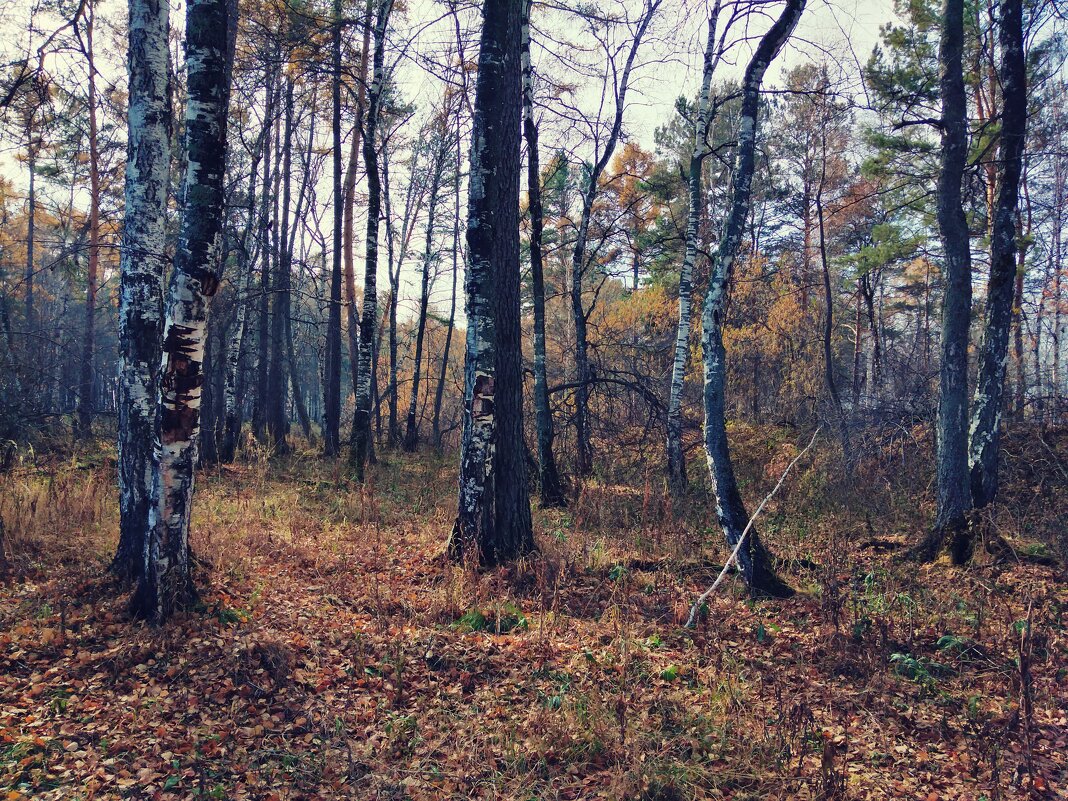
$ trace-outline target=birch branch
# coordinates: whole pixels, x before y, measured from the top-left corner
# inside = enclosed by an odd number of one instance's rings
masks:
[[[785,469],[777,483],[771,491],[760,503],[749,519],[746,526],[734,548],[714,582],[692,605],[685,628],[694,628],[699,610],[701,606],[723,581],[729,569],[736,559],[754,522],[766,505],[781,487],[790,471],[794,466],[814,444],[822,426],[818,426],[814,432],[810,441],[794,458]]]

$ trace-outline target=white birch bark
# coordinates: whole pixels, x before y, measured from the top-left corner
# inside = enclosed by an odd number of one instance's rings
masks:
[[[182,220],[167,299],[160,384],[160,426],[154,482],[158,505],[150,521],[143,573],[131,605],[135,614],[153,622],[162,622],[194,597],[190,572],[189,531],[203,384],[208,302],[218,289],[221,252],[226,152],[226,126],[230,89],[229,26],[237,21],[229,0],[188,0],[186,14],[187,101],[185,115],[186,170],[184,175]]]
[[[165,0],[129,0],[128,66],[129,70],[128,147],[125,180],[125,212],[120,264],[119,310],[119,403],[118,466],[120,501],[120,541],[111,569],[123,580],[133,580],[141,575],[153,501],[154,443],[158,436],[158,375],[161,353],[163,280],[166,267],[166,215],[172,120],[169,79],[169,3]]]
[[[708,138],[712,117],[710,92],[712,79],[721,51],[717,46],[717,27],[721,3],[717,0],[709,15],[707,40],[704,56],[701,88],[698,101],[695,135],[689,169],[689,204],[685,237],[685,251],[679,279],[679,314],[666,419],[666,443],[668,486],[672,495],[677,498],[684,494],[688,485],[682,439],[681,398],[688,364],[692,310],[693,272],[697,254],[701,208],[705,201],[702,180],[704,160],[710,152]]]

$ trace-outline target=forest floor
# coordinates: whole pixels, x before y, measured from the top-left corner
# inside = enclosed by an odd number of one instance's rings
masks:
[[[594,799],[954,799],[1065,798],[1068,793],[1068,593],[1063,567],[1034,564],[1066,553],[1068,432],[1009,436],[1004,501],[989,521],[1013,541],[1022,559],[1009,565],[919,566],[901,557],[930,519],[929,444],[922,431],[873,436],[854,477],[841,477],[832,447],[805,456],[758,526],[798,594],[788,601],[751,602],[733,579],[720,588],[695,631],[680,626],[694,598],[712,582],[725,555],[707,500],[673,510],[661,496],[658,472],[636,468],[598,476],[566,510],[536,510],[539,555],[510,570],[479,574],[441,560],[455,504],[455,459],[386,454],[363,491],[311,452],[205,469],[198,479],[193,535],[203,606],[157,630],[132,622],[105,571],[117,531],[113,452],[30,458],[0,479],[0,516],[7,534],[8,576],[0,588],[0,799]],[[737,429],[744,492],[754,507],[799,448],[794,431]]]

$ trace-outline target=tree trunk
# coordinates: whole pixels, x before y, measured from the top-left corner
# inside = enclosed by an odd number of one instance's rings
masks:
[[[98,288],[100,235],[100,180],[97,105],[96,74],[94,52],[95,2],[86,2],[85,43],[84,49],[87,61],[89,174],[90,184],[89,248],[87,274],[84,327],[79,382],[78,400],[77,433],[82,438],[91,438],[94,407],[94,371],[96,312],[96,297]]]
[[[367,81],[371,32],[373,17],[373,0],[367,0],[363,23],[363,36],[357,80],[357,96],[356,119],[344,184],[344,230],[343,237],[344,259],[344,286],[348,320],[347,337],[350,365],[350,378],[354,394],[358,379],[359,341],[359,315],[356,298],[354,255],[354,226],[355,194],[359,155],[361,148],[363,120],[366,109]]]
[[[805,0],[788,0],[784,11],[761,40],[746,69],[742,87],[743,94],[735,161],[733,197],[718,248],[713,257],[709,287],[704,304],[702,322],[702,346],[704,362],[704,443],[717,504],[717,515],[729,549],[736,548],[749,520],[733,469],[726,430],[726,354],[722,337],[728,286],[751,205],[751,188],[755,162],[756,139],[761,83],[768,67],[792,33],[805,7]],[[794,592],[775,574],[770,556],[753,528],[738,555],[738,564],[749,591],[755,595],[786,597]]]
[[[1027,110],[1026,67],[1024,45],[1022,0],[1002,0],[1000,6],[999,40],[1002,54],[1000,78],[1004,96],[998,160],[1001,165],[993,224],[990,273],[988,282],[983,337],[979,355],[979,371],[972,414],[969,453],[972,504],[979,509],[992,502],[997,495],[1001,421],[1009,334],[1011,329],[1017,265],[1016,220],[1026,132]]]
[[[330,281],[330,298],[328,312],[325,375],[324,421],[324,456],[335,457],[340,451],[342,312],[342,299],[343,195],[341,118],[342,22],[341,0],[333,0],[332,65],[331,85],[332,93],[332,135],[333,199],[334,203],[332,267]]]
[[[691,154],[688,179],[689,203],[685,236],[685,251],[679,277],[679,320],[676,333],[672,372],[666,418],[667,484],[672,497],[677,500],[684,496],[688,488],[685,455],[682,442],[682,395],[688,364],[692,310],[693,272],[697,255],[701,214],[704,198],[702,175],[704,161],[710,151],[708,137],[713,115],[710,96],[712,77],[718,61],[716,35],[720,4],[717,0],[710,13],[704,58],[702,82],[698,102],[694,144]]]
[[[154,472],[158,507],[152,515],[142,574],[130,606],[134,615],[160,624],[195,598],[190,571],[189,533],[203,377],[203,361],[208,304],[217,289],[225,198],[226,127],[232,68],[230,25],[236,24],[236,0],[188,0],[186,14],[186,62],[188,66],[186,114],[186,170],[184,178],[182,219],[167,300],[160,387],[160,448]]]
[[[833,405],[847,473],[852,473],[853,455],[845,412],[835,375],[833,353],[833,297],[829,260],[827,251],[823,194],[826,178],[827,149],[826,142],[826,130],[827,118],[820,119],[821,129],[821,169],[819,181],[814,197],[814,203],[818,232],[818,242],[825,307],[823,320],[822,341],[825,385]],[[822,111],[824,116],[827,110],[825,105]],[[825,93],[823,99],[825,104],[827,100]]]
[[[942,164],[938,182],[937,215],[944,253],[945,290],[943,300],[940,387],[936,434],[936,477],[938,509],[934,528],[920,548],[919,555],[929,560],[935,557],[948,536],[955,542],[966,534],[971,503],[968,481],[967,401],[968,347],[971,303],[971,262],[968,225],[962,201],[962,180],[968,155],[968,127],[962,57],[964,43],[963,20],[963,0],[945,0],[940,48],[942,108]]]
[[[369,93],[367,116],[363,139],[363,152],[368,180],[368,213],[365,250],[364,294],[360,325],[358,383],[356,388],[352,446],[350,460],[356,479],[362,483],[365,477],[365,467],[371,446],[372,362],[377,316],[377,286],[378,236],[381,196],[381,183],[378,171],[377,127],[384,81],[384,57],[386,28],[393,4],[392,0],[378,0],[374,34],[373,78]]]
[[[123,581],[137,580],[142,574],[148,532],[154,522],[154,494],[152,478],[155,458],[153,446],[159,431],[157,395],[161,357],[163,277],[166,269],[166,214],[172,126],[169,77],[169,4],[164,0],[129,0],[129,56],[128,139],[123,236],[120,263],[119,312],[120,378],[119,387],[118,466],[120,501],[120,538],[111,569]]]
[[[277,196],[273,189],[272,163],[277,149],[273,142],[277,137],[268,133],[265,149],[263,176],[263,194],[259,224],[260,244],[260,269],[257,350],[257,373],[255,405],[253,411],[253,430],[258,441],[263,442],[267,418],[269,346],[270,336],[271,259],[272,199]],[[277,65],[280,59],[279,48],[274,49],[274,64],[270,67],[267,82],[267,108],[265,114],[265,123],[275,129],[277,120],[276,108],[278,100]]]
[[[523,78],[523,123],[528,152],[527,184],[531,229],[529,245],[533,302],[534,398],[536,417],[540,498],[543,506],[564,506],[565,497],[553,451],[553,420],[549,401],[546,358],[545,297],[542,239],[544,227],[538,142],[538,132],[533,113],[533,79],[530,49],[530,16],[533,0],[525,0],[523,8],[521,51]]]
[[[286,353],[286,332],[291,312],[291,269],[289,219],[290,215],[294,97],[294,82],[292,77],[287,75],[285,81],[283,136],[281,142],[281,178],[280,217],[272,235],[272,245],[277,244],[272,299],[270,357],[268,368],[268,405],[267,424],[270,444],[274,452],[280,454],[288,450],[287,436],[289,419],[287,405],[289,383]]]
[[[447,548],[450,555],[489,566],[518,558],[534,550],[524,454],[522,407],[522,351],[520,335],[520,297],[518,193],[520,165],[521,72],[520,59],[522,0],[488,0],[484,3],[471,142],[467,240],[468,260],[465,282],[467,329],[465,365],[465,408],[457,519]]]

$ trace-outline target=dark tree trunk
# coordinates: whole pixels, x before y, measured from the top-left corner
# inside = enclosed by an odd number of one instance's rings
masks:
[[[341,312],[343,224],[341,108],[341,80],[342,60],[341,56],[342,22],[341,0],[333,0],[332,63],[332,148],[334,213],[333,218],[333,245],[326,347],[324,415],[324,454],[329,457],[336,456],[340,451],[341,379]]]
[[[294,80],[287,75],[283,110],[284,120],[281,144],[281,179],[280,215],[272,235],[272,247],[276,250],[275,272],[271,296],[271,325],[267,396],[267,425],[270,445],[275,453],[285,453],[288,449],[288,422],[287,403],[289,382],[286,353],[286,332],[291,312],[291,272],[289,218],[290,211],[294,97]]]
[[[999,38],[1001,53],[1000,80],[1003,92],[1002,122],[999,145],[1000,174],[995,205],[991,245],[991,262],[982,342],[979,352],[979,369],[970,429],[969,460],[972,504],[979,509],[990,504],[997,496],[1001,422],[1009,335],[1011,330],[1017,266],[1016,220],[1026,132],[1027,112],[1026,66],[1024,44],[1022,0],[1003,0],[1000,4]]]
[[[945,286],[942,310],[942,329],[940,387],[936,434],[936,477],[938,508],[934,528],[919,549],[919,556],[930,559],[935,557],[948,537],[957,542],[966,538],[971,503],[968,467],[968,413],[967,409],[968,347],[971,306],[971,261],[968,224],[962,201],[962,182],[968,155],[968,123],[962,61],[964,43],[963,0],[945,0],[940,48],[942,108],[942,164],[938,182],[937,215],[944,253]]]
[[[471,143],[467,235],[468,261],[465,279],[467,342],[465,361],[465,406],[457,517],[447,550],[454,557],[489,565],[520,558],[534,549],[524,450],[522,406],[522,354],[520,325],[519,214],[521,87],[520,46],[523,0],[489,0],[484,4]]]
[[[533,307],[534,361],[534,401],[536,417],[540,498],[543,506],[563,506],[565,497],[553,451],[553,420],[549,401],[546,358],[545,297],[542,239],[544,227],[538,142],[538,130],[534,120],[533,105],[533,74],[530,51],[530,17],[532,0],[525,0],[522,25],[523,123],[528,152],[527,184],[531,230],[529,243]]]
[[[357,83],[356,123],[353,134],[344,185],[344,230],[343,235],[345,300],[347,308],[347,340],[350,364],[350,378],[354,394],[358,382],[359,342],[359,315],[356,298],[354,253],[353,248],[354,241],[355,193],[359,155],[361,151],[362,131],[367,99],[367,80],[370,44],[374,8],[372,0],[367,0],[363,23],[364,28]]]
[[[126,172],[124,228],[120,262],[119,314],[120,380],[118,443],[119,458],[120,538],[111,570],[123,581],[137,580],[142,574],[148,532],[154,521],[153,469],[155,458],[153,446],[159,430],[158,384],[163,324],[162,306],[163,278],[166,268],[166,211],[172,123],[168,69],[169,4],[164,0],[129,0],[129,112],[129,131]]]
[[[85,316],[79,381],[77,431],[81,438],[90,438],[94,411],[94,374],[96,315],[96,299],[99,275],[100,221],[100,163],[99,152],[96,77],[94,45],[95,4],[89,1],[86,5],[85,39],[84,46],[87,62],[89,175],[90,183],[89,248],[86,289]]]
[[[733,197],[717,250],[713,255],[709,288],[705,298],[702,320],[702,347],[704,363],[704,443],[717,504],[717,515],[728,546],[732,551],[738,545],[749,519],[735,476],[726,431],[726,405],[727,369],[723,335],[727,290],[751,205],[751,187],[755,164],[756,137],[761,85],[766,70],[792,33],[805,7],[805,0],[789,0],[781,15],[761,40],[746,69],[742,86],[742,104],[735,160]],[[738,554],[738,564],[749,591],[755,595],[786,597],[794,592],[775,573],[770,555],[763,545],[755,529],[751,529]]]

